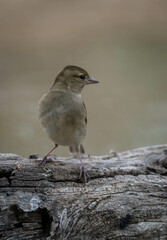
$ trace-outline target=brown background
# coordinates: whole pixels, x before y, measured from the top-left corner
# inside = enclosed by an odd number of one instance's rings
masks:
[[[101,1],[97,0],[86,1],[76,0],[65,1],[23,0],[1,0],[0,5],[0,152],[11,152],[26,156],[32,153],[38,153],[42,156],[52,147],[52,143],[42,129],[38,119],[37,108],[39,98],[49,89],[58,71],[68,64],[74,64],[83,67],[94,77],[99,80],[100,84],[85,88],[83,95],[88,111],[88,125],[87,134],[84,144],[87,152],[95,155],[108,153],[111,149],[121,151],[142,146],[167,143],[167,7],[167,1],[163,0],[139,0],[105,0]],[[63,155],[68,155],[67,149],[60,147],[56,153]]]

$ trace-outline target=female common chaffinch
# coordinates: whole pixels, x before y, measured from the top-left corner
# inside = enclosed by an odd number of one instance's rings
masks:
[[[49,154],[59,145],[64,146],[69,146],[71,153],[76,151],[78,159],[81,161],[80,177],[83,177],[86,183],[89,176],[84,168],[80,154],[80,151],[84,151],[82,144],[81,144],[86,134],[87,117],[87,113],[86,108],[81,96],[81,92],[84,86],[90,84],[98,83],[98,81],[90,76],[85,70],[80,67],[69,65],[59,72],[49,92],[42,97],[39,102],[39,117],[43,126],[48,134],[50,139],[54,142],[55,145],[53,149],[43,158],[42,163],[45,163]]]

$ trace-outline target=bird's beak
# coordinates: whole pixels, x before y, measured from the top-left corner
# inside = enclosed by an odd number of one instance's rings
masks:
[[[86,85],[89,84],[99,83],[100,82],[95,79],[96,78],[91,77],[87,80],[86,81]]]

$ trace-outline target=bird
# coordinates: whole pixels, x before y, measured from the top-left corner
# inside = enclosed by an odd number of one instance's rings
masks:
[[[81,92],[86,85],[92,84],[99,83],[96,79],[90,76],[87,71],[80,67],[73,65],[67,65],[60,71],[56,77],[54,82],[47,94],[43,95],[39,102],[38,108],[39,114],[39,118],[43,127],[46,131],[49,137],[53,142],[54,146],[43,158],[41,163],[43,164],[47,162],[49,154],[59,146],[68,146],[72,153],[76,152],[77,156],[81,163],[80,172],[80,178],[84,178],[85,183],[88,181],[89,175],[84,167],[80,153],[85,151],[84,150],[82,143],[86,135],[87,117],[87,110],[81,95]]]

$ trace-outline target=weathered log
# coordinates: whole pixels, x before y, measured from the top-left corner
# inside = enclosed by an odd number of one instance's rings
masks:
[[[117,154],[111,153],[105,156],[92,156],[84,160],[84,164],[90,176],[90,180],[86,185],[79,181],[79,174],[80,164],[78,160],[71,158],[58,157],[51,162],[42,166],[34,159],[26,159],[14,154],[0,154],[0,239],[6,240],[49,239],[73,240],[106,239],[118,239],[122,240],[129,239],[158,239],[163,240],[167,239],[167,145],[162,145],[137,149]]]

